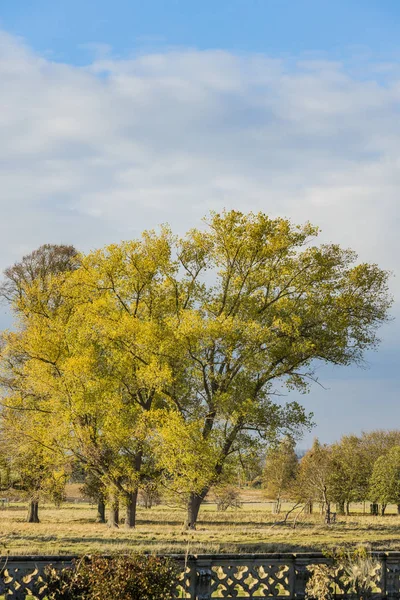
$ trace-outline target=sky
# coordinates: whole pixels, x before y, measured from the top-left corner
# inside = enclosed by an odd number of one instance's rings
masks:
[[[314,415],[315,427],[299,444],[307,448],[315,436],[328,443],[347,433],[400,426],[400,330],[399,237],[400,141],[400,3],[396,0],[120,0],[1,0],[0,9],[0,270],[43,243],[71,243],[83,251],[138,236],[142,230],[168,222],[178,234],[201,224],[201,218],[211,210],[263,211],[272,216],[286,216],[299,223],[310,221],[322,228],[322,242],[337,242],[358,252],[360,261],[375,262],[392,272],[390,286],[395,299],[392,322],[382,328],[380,350],[366,354],[366,369],[318,367],[319,382],[306,397],[291,393],[286,398],[300,400]],[[9,327],[10,317],[1,307],[0,327]]]

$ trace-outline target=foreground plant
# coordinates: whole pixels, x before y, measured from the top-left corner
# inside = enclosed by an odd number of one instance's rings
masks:
[[[46,597],[50,600],[111,600],[172,600],[177,582],[178,572],[176,567],[172,561],[154,556],[132,555],[107,558],[97,556],[85,557],[75,563],[72,568],[57,570],[49,566],[46,570]]]
[[[348,594],[360,600],[369,600],[372,596],[374,590],[377,584],[376,578],[379,571],[379,563],[371,557],[370,549],[360,545],[354,552],[336,551],[329,554],[333,562],[329,565],[324,564],[318,565],[313,565],[307,569],[312,573],[306,584],[306,598],[311,600],[330,600],[336,597],[335,591],[338,586]]]

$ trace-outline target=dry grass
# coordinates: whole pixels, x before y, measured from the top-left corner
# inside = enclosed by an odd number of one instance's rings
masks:
[[[145,551],[161,553],[169,553],[268,552],[289,552],[314,551],[337,545],[371,544],[374,549],[391,550],[400,550],[400,516],[394,514],[393,506],[386,517],[375,517],[359,514],[339,518],[335,525],[325,525],[320,514],[313,514],[302,519],[294,530],[290,525],[273,525],[281,516],[271,515],[271,503],[245,503],[241,509],[218,512],[215,505],[209,504],[203,506],[196,532],[186,532],[183,527],[185,510],[161,505],[148,511],[139,507],[137,529],[125,530],[123,526],[117,530],[111,530],[104,525],[94,523],[96,509],[87,503],[67,504],[58,509],[48,505],[41,506],[41,524],[25,524],[26,507],[22,505],[12,505],[8,508],[0,510],[0,554],[79,554],[95,552],[106,553],[117,551]],[[247,499],[260,500],[258,494],[251,494]]]

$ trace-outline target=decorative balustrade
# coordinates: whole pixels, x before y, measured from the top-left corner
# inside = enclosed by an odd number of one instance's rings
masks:
[[[171,555],[181,565],[182,571],[176,592],[176,599],[201,600],[210,600],[216,598],[243,598],[296,600],[305,598],[305,589],[309,565],[330,563],[322,553],[273,554],[233,555],[203,555],[193,556]],[[6,599],[22,600],[27,597],[45,598],[44,570],[46,565],[51,564],[57,568],[70,567],[75,556],[18,556],[0,559],[0,596],[5,595]],[[379,565],[375,573],[375,588],[372,599],[400,599],[400,552],[372,553]],[[336,598],[349,598],[346,587],[342,579],[343,574],[338,569],[336,580]]]

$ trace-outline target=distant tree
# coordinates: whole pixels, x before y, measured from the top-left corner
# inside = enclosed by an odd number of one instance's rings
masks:
[[[400,446],[393,446],[385,455],[379,456],[374,465],[370,483],[370,496],[373,501],[381,504],[381,513],[384,514],[387,505],[392,503],[396,504],[400,514]]]
[[[139,499],[141,504],[147,509],[151,509],[153,505],[158,505],[161,501],[161,496],[158,482],[156,480],[144,482],[139,489]]]
[[[237,454],[237,485],[240,487],[247,485],[253,487],[261,487],[262,483],[262,477],[265,464],[265,447],[261,444],[254,443],[254,445],[243,448],[240,449]]]
[[[361,441],[361,446],[365,455],[367,465],[369,465],[370,475],[372,474],[372,470],[376,460],[381,456],[387,453],[393,446],[400,446],[400,430],[374,430],[369,432],[363,432],[360,439]]]
[[[265,465],[263,473],[263,485],[265,493],[268,498],[274,498],[277,504],[277,512],[280,512],[282,497],[290,492],[296,479],[298,467],[298,462],[295,450],[295,442],[290,436],[286,436],[277,446],[273,446],[267,451]]]
[[[97,513],[96,522],[101,523],[106,523],[105,512],[107,493],[107,489],[100,477],[95,475],[90,469],[86,474],[84,482],[80,489],[83,496],[97,503]]]
[[[330,521],[331,503],[333,499],[330,485],[330,481],[332,466],[332,453],[331,448],[327,445],[323,445],[315,438],[312,448],[305,454],[300,463],[299,468],[299,474],[297,483],[298,487],[298,494],[299,498],[308,503],[319,502],[323,504],[323,509],[326,513],[328,522]]]
[[[329,485],[331,492],[332,499],[337,503],[339,513],[344,514],[345,510],[349,515],[349,503],[363,501],[367,498],[369,489],[370,465],[366,451],[361,439],[353,435],[343,436],[339,443],[333,444],[331,448],[331,469],[329,479]]]
[[[230,508],[242,508],[242,503],[240,499],[240,490],[236,487],[232,485],[227,484],[218,486],[214,490],[214,494],[217,503],[217,507],[219,511],[224,511]]]

